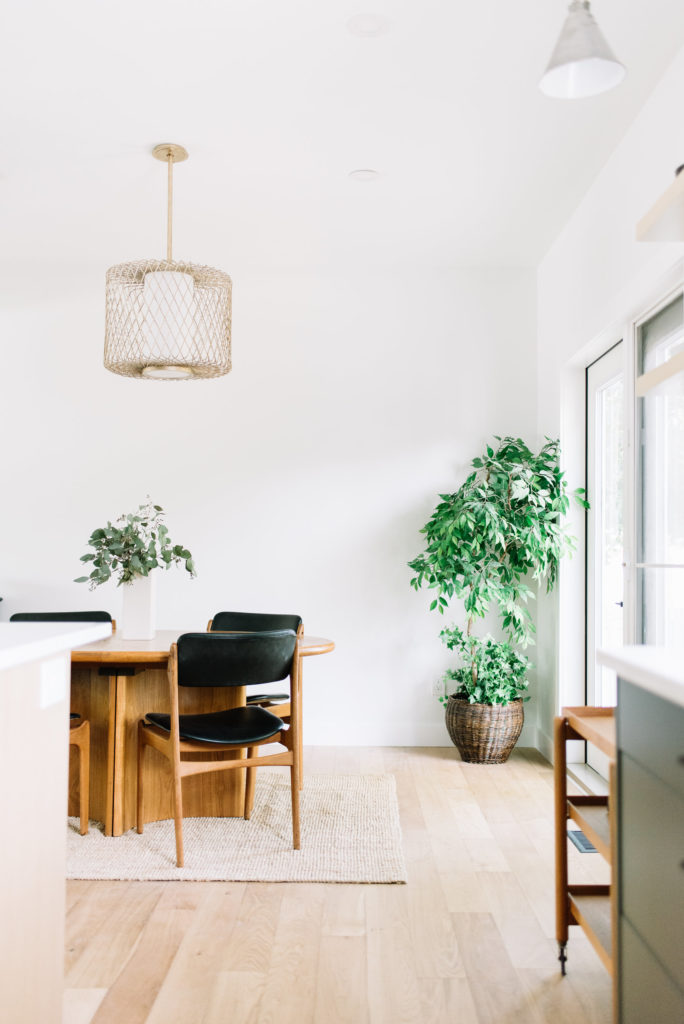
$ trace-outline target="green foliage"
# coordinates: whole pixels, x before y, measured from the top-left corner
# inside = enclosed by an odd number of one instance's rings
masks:
[[[450,694],[473,703],[492,705],[505,705],[520,697],[528,685],[525,677],[530,665],[528,658],[517,651],[510,643],[495,641],[489,634],[482,638],[467,635],[461,628],[455,627],[441,631],[440,635],[446,646],[459,654],[462,664],[454,669],[448,669],[444,676],[444,695],[439,698],[445,704]]]
[[[455,493],[443,494],[424,530],[426,550],[408,564],[414,573],[410,584],[417,590],[426,585],[435,595],[429,608],[444,613],[453,597],[463,601],[467,618],[467,632],[455,627],[441,632],[445,644],[460,655],[461,665],[445,674],[445,702],[448,688],[473,703],[506,704],[518,697],[527,686],[525,677],[530,662],[511,645],[526,647],[534,642],[534,625],[526,604],[535,595],[528,583],[546,581],[547,592],[555,585],[559,560],[573,549],[573,542],[560,523],[569,508],[565,478],[559,467],[559,441],[549,439],[536,454],[520,439],[497,437],[498,448],[487,446],[485,454],[472,460],[473,471]],[[470,634],[474,620],[485,616],[492,604],[496,605],[507,640],[497,641],[488,635],[481,639]],[[578,488],[573,496],[584,507],[589,507]]]
[[[548,440],[536,455],[520,439],[502,438],[497,449],[488,446],[484,455],[473,460],[474,471],[455,493],[440,495],[440,501],[422,532],[426,538],[426,550],[408,564],[415,574],[410,583],[417,590],[424,585],[436,592],[430,607],[443,613],[453,597],[462,599],[469,619],[484,616],[493,602],[498,606],[504,629],[512,640],[525,646],[533,641],[534,626],[525,603],[535,595],[524,579],[546,580],[547,591],[555,584],[559,559],[573,548],[559,521],[569,505],[564,477],[558,466],[559,441]],[[580,503],[585,504],[578,489],[575,494]]]
[[[182,564],[192,578],[196,573],[191,552],[181,545],[174,545],[169,537],[167,527],[162,521],[164,514],[163,509],[148,498],[146,504],[139,506],[138,512],[121,515],[114,523],[108,522],[105,527],[94,530],[87,543],[95,550],[81,556],[81,562],[93,564],[90,575],[77,578],[74,582],[88,582],[91,590],[115,577],[118,585],[129,582],[140,576],[148,576],[150,571],[155,568],[169,569],[173,564]]]

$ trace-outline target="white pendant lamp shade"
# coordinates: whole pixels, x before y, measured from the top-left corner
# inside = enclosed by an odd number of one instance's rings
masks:
[[[624,66],[616,59],[591,13],[588,0],[574,0],[570,4],[567,17],[545,73],[539,84],[541,91],[553,98],[580,98],[595,95],[617,86],[623,79],[626,73]]]
[[[168,225],[167,258],[141,260],[112,266],[106,274],[106,310],[104,364],[107,369],[120,375],[145,379],[168,380],[199,379],[224,375],[231,370],[231,328],[232,284],[229,275],[217,269],[185,262],[175,262],[172,258],[172,164],[188,157],[181,146],[167,144],[155,147],[154,156],[168,162]]]

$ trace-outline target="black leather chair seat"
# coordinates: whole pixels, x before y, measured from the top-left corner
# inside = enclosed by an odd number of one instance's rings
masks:
[[[70,715],[70,719],[73,720],[80,719],[80,714],[71,711]]]
[[[179,716],[180,737],[187,740],[220,744],[233,744],[237,746],[246,746],[266,740],[281,730],[284,726],[282,720],[262,707],[256,706],[246,706],[205,714]],[[168,732],[170,728],[170,714],[151,713],[146,715],[146,720]]]

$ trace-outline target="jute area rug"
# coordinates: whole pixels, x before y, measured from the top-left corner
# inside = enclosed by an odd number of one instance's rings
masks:
[[[388,774],[366,775],[307,774],[301,796],[301,850],[293,850],[292,841],[289,773],[263,771],[257,774],[255,801],[251,819],[233,818],[184,818],[185,868],[178,869],[175,863],[175,837],[172,819],[146,824],[142,836],[132,830],[119,837],[105,837],[96,822],[92,823],[87,836],[78,835],[78,818],[69,818],[67,845],[67,877],[72,879],[268,881],[297,882],[405,883],[406,877],[394,776]]]

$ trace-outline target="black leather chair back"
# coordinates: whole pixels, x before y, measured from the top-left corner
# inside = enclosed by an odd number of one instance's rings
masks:
[[[107,611],[94,611],[58,612],[36,612],[16,613],[10,616],[9,622],[112,622],[112,617]]]
[[[233,630],[240,632],[257,632],[267,630],[292,630],[296,633],[302,622],[302,618],[296,615],[261,613],[232,612],[225,611],[216,613],[212,621],[212,631]]]
[[[230,635],[214,633],[189,633],[181,635],[177,640],[178,658],[178,684],[184,686],[237,686],[267,683],[284,679],[290,675],[296,642],[296,633],[291,630],[274,630]]]

